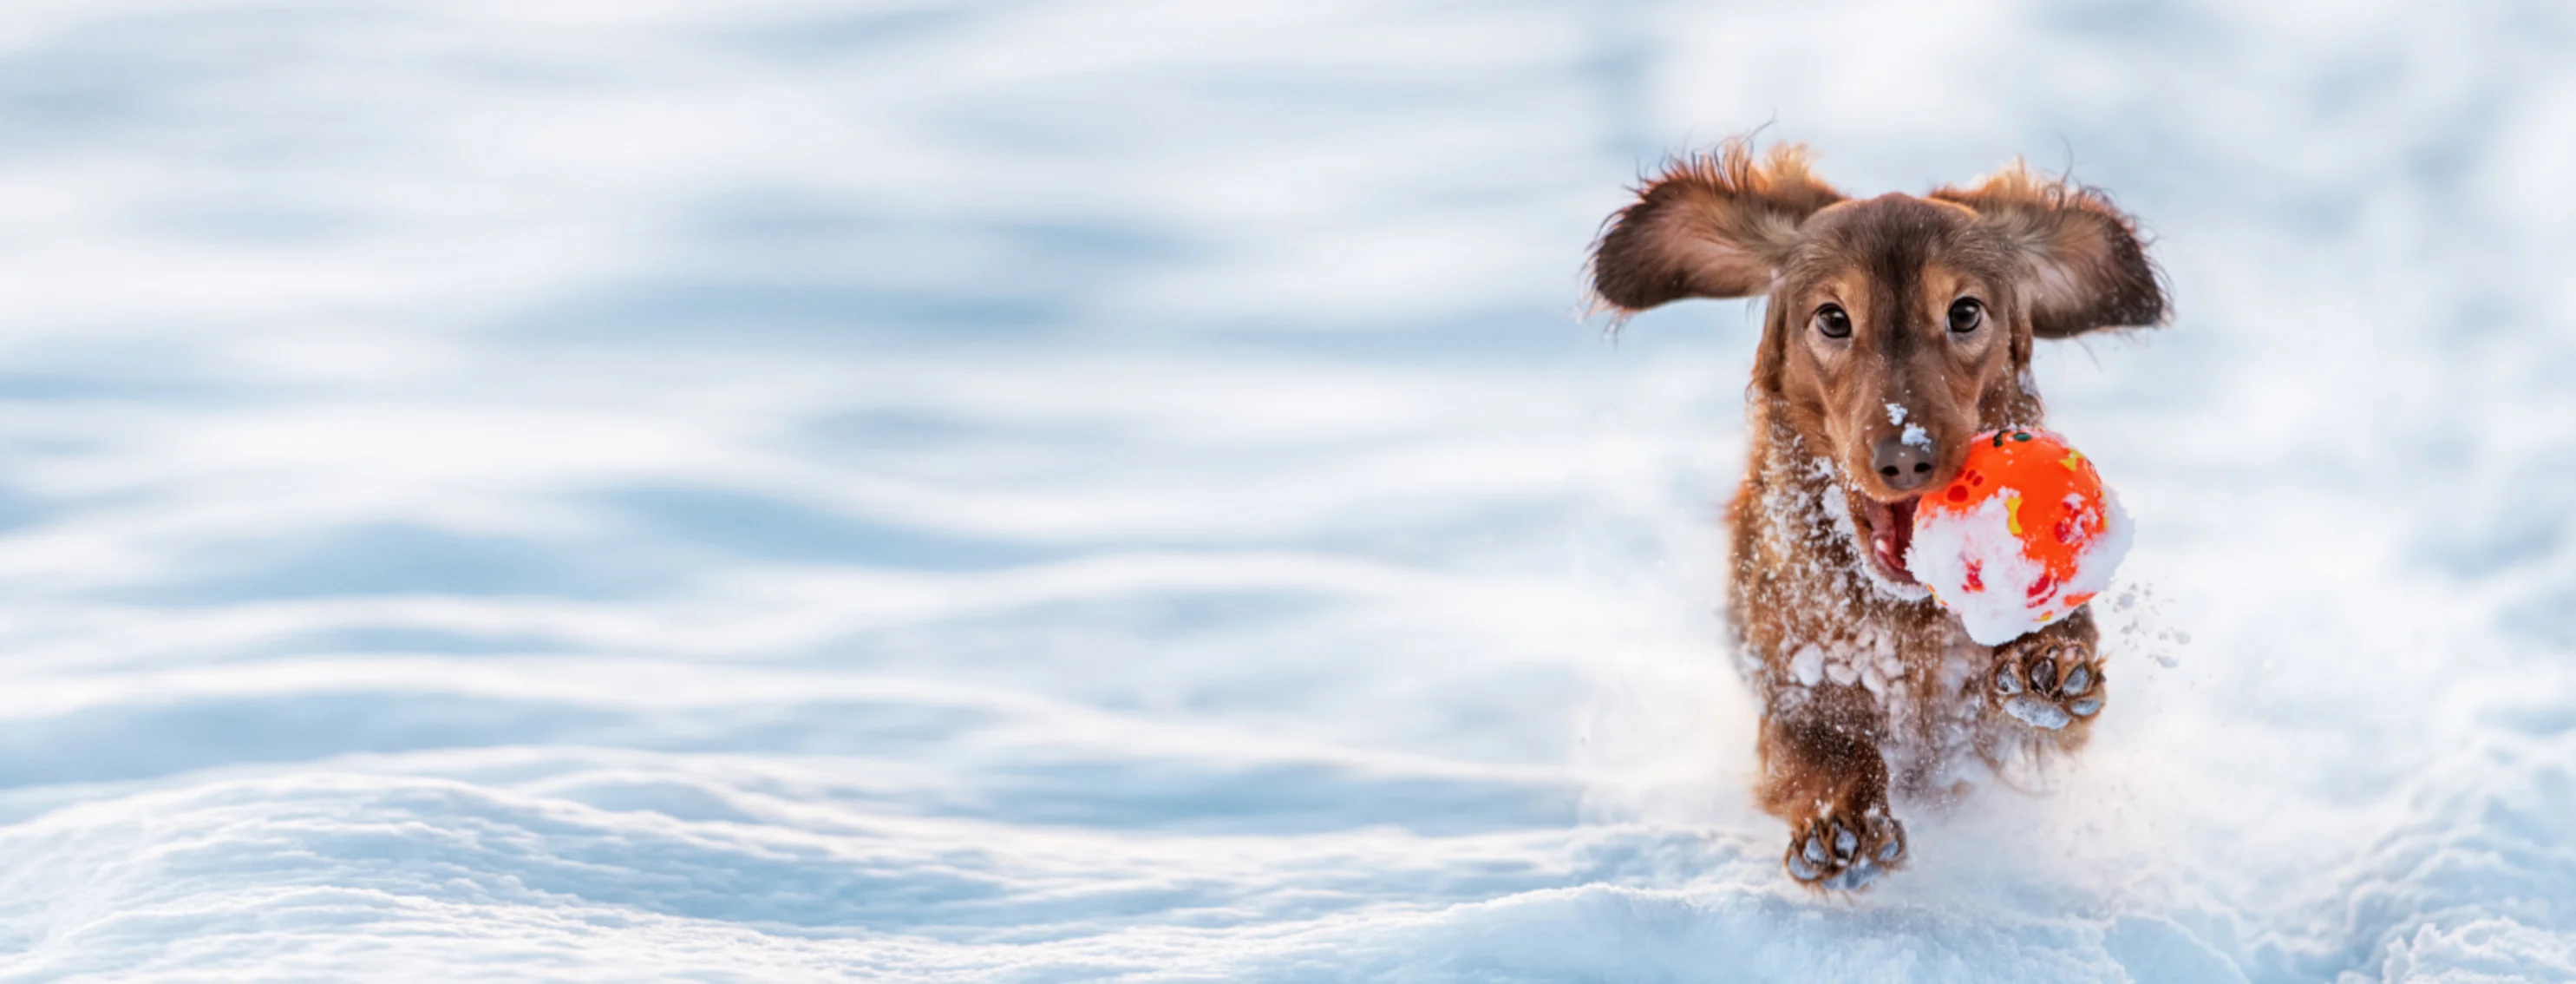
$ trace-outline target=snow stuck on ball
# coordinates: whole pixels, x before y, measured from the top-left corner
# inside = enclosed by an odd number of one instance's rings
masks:
[[[1980,645],[1999,645],[2067,616],[2105,588],[2131,544],[2130,521],[2089,460],[2049,431],[2014,428],[1978,435],[1958,478],[1946,487],[1923,496],[1917,505],[1906,567],[1943,607],[1959,616],[1969,635]]]

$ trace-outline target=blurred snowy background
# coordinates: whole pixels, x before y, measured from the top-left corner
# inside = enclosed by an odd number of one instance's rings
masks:
[[[2576,968],[2576,298],[2576,13],[2565,3],[1545,3],[25,2],[0,13],[0,979],[1469,980],[2570,981]],[[1741,393],[1756,322],[1743,304],[1690,303],[1635,320],[1614,344],[1577,319],[1582,248],[1643,167],[1767,121],[1849,191],[1921,190],[2026,156],[2110,189],[2152,229],[2181,314],[2164,333],[2049,348],[2039,371],[2060,427],[2103,464],[2142,524],[2108,658],[2114,701],[2089,755],[2037,797],[1995,791],[1952,817],[1914,816],[1915,866],[1856,901],[1811,898],[1776,872],[1784,831],[1743,802],[1752,719],[1717,647],[1715,515],[1739,468]]]

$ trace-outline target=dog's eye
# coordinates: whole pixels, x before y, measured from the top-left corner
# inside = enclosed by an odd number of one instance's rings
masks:
[[[1839,339],[1848,337],[1852,330],[1850,318],[1844,310],[1838,306],[1829,304],[1819,309],[1813,319],[1816,330],[1825,337]]]
[[[1948,310],[1948,327],[1951,332],[1963,334],[1972,332],[1984,322],[1985,313],[1982,304],[1974,298],[1961,298],[1953,303]]]

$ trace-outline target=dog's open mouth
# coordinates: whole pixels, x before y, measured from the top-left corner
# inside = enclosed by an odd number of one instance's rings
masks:
[[[1861,503],[1871,562],[1881,577],[1893,583],[1910,586],[1918,583],[1906,567],[1905,558],[1912,537],[1914,514],[1919,496],[1910,497],[1891,503],[1881,502],[1865,495],[1855,496]]]

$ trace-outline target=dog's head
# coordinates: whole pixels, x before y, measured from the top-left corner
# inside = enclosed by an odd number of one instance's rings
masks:
[[[2026,376],[2034,338],[2064,338],[2103,328],[2154,325],[2166,315],[2165,297],[2130,220],[2095,190],[2037,177],[2018,165],[1966,186],[1852,201],[1811,175],[1801,148],[1781,145],[1758,162],[1740,140],[1713,154],[1678,163],[1641,189],[1637,201],[1613,216],[1592,254],[1594,290],[1624,315],[1688,297],[1767,296],[1768,309],[1752,387],[1810,449],[1830,459],[1855,497],[1854,521],[1881,578],[1911,584],[1902,564],[1915,497],[1954,478],[1975,432],[2009,424],[2036,424],[2039,405]]]

